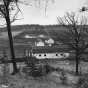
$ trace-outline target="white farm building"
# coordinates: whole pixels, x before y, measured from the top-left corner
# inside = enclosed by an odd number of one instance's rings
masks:
[[[50,59],[54,59],[65,58],[69,57],[69,53],[59,53],[57,52],[53,53],[36,53],[32,55],[39,59],[46,59],[46,58]]]
[[[70,56],[70,52],[69,54],[68,49],[63,49],[55,47],[37,47],[33,49],[32,52],[32,56],[36,57],[38,59],[47,59],[45,58],[50,59],[54,59],[67,58]],[[26,55],[30,56],[30,51],[27,50],[26,53]],[[28,52],[27,53],[27,51],[28,51]]]

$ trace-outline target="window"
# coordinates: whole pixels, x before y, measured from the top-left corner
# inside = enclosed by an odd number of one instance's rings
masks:
[[[67,56],[63,53],[59,55],[61,55],[61,56],[65,57]]]
[[[63,53],[59,54],[62,56],[63,56]]]
[[[43,55],[46,56],[46,54]]]
[[[41,54],[38,55],[41,56]]]
[[[55,55],[58,56],[58,54]]]

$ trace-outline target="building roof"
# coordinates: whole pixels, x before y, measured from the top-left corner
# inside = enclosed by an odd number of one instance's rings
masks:
[[[36,47],[32,49],[32,52],[35,53],[52,53],[65,52],[69,52],[71,50],[69,48],[57,47],[58,46],[54,47],[55,46],[52,47],[46,46],[44,47]]]

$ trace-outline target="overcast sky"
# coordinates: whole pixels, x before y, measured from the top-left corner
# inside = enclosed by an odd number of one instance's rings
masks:
[[[73,11],[77,11],[85,4],[85,0],[55,0],[55,2],[49,2],[48,5],[46,13],[45,12],[45,7],[44,9],[45,5],[46,4],[41,3],[39,7],[38,3],[36,3],[36,4],[32,2],[32,5],[34,6],[30,6],[20,5],[21,9],[23,14],[18,16],[20,17],[18,18],[22,18],[22,20],[16,21],[15,24],[39,24],[44,25],[48,24],[46,25],[51,24],[57,24],[57,18],[58,16],[62,16],[66,13],[64,12]]]

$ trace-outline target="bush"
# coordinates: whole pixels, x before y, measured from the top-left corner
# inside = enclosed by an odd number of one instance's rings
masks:
[[[78,80],[77,85],[76,83],[76,88],[88,88],[88,79],[85,75],[84,77],[80,77]]]
[[[25,64],[29,67],[33,68],[38,62],[38,58],[37,60],[36,57],[27,57],[26,60]]]
[[[48,64],[47,63],[44,67],[46,71],[47,74],[51,72],[56,71],[56,68],[53,67]]]
[[[41,66],[37,68],[37,67],[32,68],[29,74],[33,77],[34,77],[34,78],[43,76],[42,70],[43,70]]]
[[[67,84],[67,78],[65,73],[63,72],[65,71],[62,71],[60,77],[61,83],[63,84]]]
[[[39,63],[38,59],[37,59],[34,57],[30,57],[28,58],[27,59],[26,64],[27,66],[23,69],[24,73],[26,73],[31,76],[36,78],[37,77],[45,76],[46,75],[51,72],[57,70],[49,65],[50,64],[44,63],[39,62],[41,63]]]

